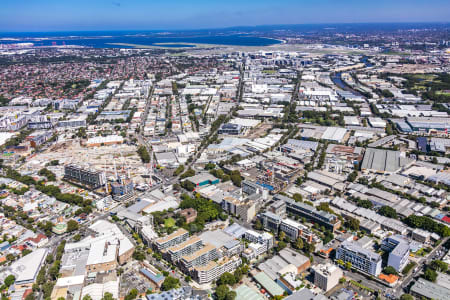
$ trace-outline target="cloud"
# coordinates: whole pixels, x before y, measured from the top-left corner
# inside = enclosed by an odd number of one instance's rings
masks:
[[[119,2],[112,2],[113,5],[119,7],[121,6],[121,3]]]

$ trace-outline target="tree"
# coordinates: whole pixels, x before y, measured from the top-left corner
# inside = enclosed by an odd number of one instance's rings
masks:
[[[213,163],[207,163],[205,166],[205,170],[210,170],[215,169],[216,165]]]
[[[33,251],[29,249],[24,249],[22,252],[22,257],[27,255],[31,253]]]
[[[164,281],[161,287],[162,292],[163,291],[167,291],[176,288],[178,288],[180,284],[179,285],[179,280],[173,277],[169,276],[167,276]]]
[[[241,184],[242,178],[239,171],[237,170],[235,170],[231,172],[230,178],[234,185],[238,187],[241,187]]]
[[[77,242],[81,240],[81,235],[80,234],[76,234],[73,238],[74,241]]]
[[[53,255],[54,254],[49,253],[46,258],[46,263],[49,264],[53,263],[54,258]]]
[[[280,241],[284,241],[286,237],[286,236],[285,232],[281,231],[280,230],[279,237]]]
[[[287,245],[284,241],[279,241],[278,243],[277,250],[278,252],[285,248]]]
[[[216,292],[216,296],[218,300],[225,300],[227,295],[229,291],[229,289],[226,285],[222,284],[218,286],[217,285]]]
[[[68,232],[72,232],[76,230],[78,230],[79,226],[78,222],[77,222],[74,220],[69,220],[67,224],[67,230]]]
[[[373,203],[369,200],[363,200],[359,199],[358,201],[357,199],[357,204],[360,208],[361,207],[369,209],[373,208]]]
[[[42,285],[43,297],[45,299],[50,297],[54,286],[54,283],[50,281],[51,282],[47,282]]]
[[[102,298],[102,300],[112,300],[114,299],[112,294],[108,292],[105,292]]]
[[[263,230],[263,225],[258,217],[255,222],[254,228],[257,230]]]
[[[301,194],[297,193],[296,192],[293,196],[293,199],[297,202],[302,202],[303,200],[303,198]]]
[[[430,267],[434,270],[441,272],[446,272],[448,268],[448,264],[443,261],[439,260],[435,260],[431,262]]]
[[[196,174],[194,170],[191,168],[190,168],[179,177],[182,179],[183,179],[194,176]]]
[[[396,219],[398,218],[397,213],[394,208],[393,208],[389,206],[382,206],[378,211],[379,214],[384,216],[387,217]]]
[[[299,237],[299,239],[298,237],[295,243],[294,246],[295,249],[302,250],[304,246],[303,239]]]
[[[358,231],[359,229],[360,221],[358,219],[351,217],[349,217],[347,222],[347,226],[352,230],[354,231]]]
[[[15,276],[13,275],[9,275],[5,278],[4,283],[4,285],[8,287],[12,285],[15,281]]]
[[[145,254],[141,251],[136,250],[133,254],[132,257],[137,260],[139,261],[143,261],[145,258]]]
[[[130,300],[135,299],[138,295],[138,290],[134,288],[132,289],[131,289],[129,293],[125,296],[125,300]]]
[[[220,276],[217,282],[218,285],[233,285],[236,283],[235,276],[232,274],[228,272],[226,272]]]
[[[345,267],[347,270],[351,270],[352,266],[352,263],[351,262],[347,262],[345,263]]]
[[[140,146],[137,151],[137,152],[141,159],[143,163],[149,163],[150,161],[150,156],[145,146]]]
[[[341,277],[339,280],[340,285],[341,284],[344,284],[346,282],[346,278],[345,277]]]
[[[414,300],[414,297],[412,295],[408,294],[403,294],[402,296],[401,294],[400,300]]]
[[[25,299],[26,300],[35,300],[35,297],[34,293],[31,293],[27,295]]]
[[[83,299],[84,300],[92,300],[92,297],[91,299],[90,294],[89,296],[88,294],[84,296]]]
[[[390,123],[387,123],[385,130],[387,135],[392,135],[393,133],[392,127]]]
[[[437,277],[437,272],[429,267],[427,267],[424,273],[423,277],[427,280],[433,282],[435,282]]]
[[[436,233],[443,237],[445,237],[450,236],[450,228],[445,225],[441,223],[438,223],[426,216],[423,216],[411,215],[404,219],[404,223],[411,227],[415,228],[419,228],[432,232]]]
[[[177,176],[184,172],[184,165],[181,165],[174,171],[173,176]]]
[[[234,291],[229,291],[226,296],[225,300],[235,300],[235,299],[237,295],[238,294]]]
[[[347,181],[352,182],[354,182],[356,179],[358,174],[357,171],[354,171],[348,175],[347,180]]]
[[[387,275],[398,275],[398,273],[395,269],[395,268],[391,266],[388,266],[383,269],[383,273]]]

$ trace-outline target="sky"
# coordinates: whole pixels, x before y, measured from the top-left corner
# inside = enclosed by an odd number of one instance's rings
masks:
[[[264,25],[283,24],[351,23],[404,22],[450,22],[450,0],[281,0],[143,0],[0,0],[0,32],[20,32],[106,30],[182,30]]]

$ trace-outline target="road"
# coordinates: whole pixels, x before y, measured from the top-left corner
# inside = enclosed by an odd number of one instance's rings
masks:
[[[442,249],[443,245],[445,245],[449,238],[450,237],[445,237],[442,241],[439,246],[435,247],[427,256],[420,258],[420,259],[417,263],[417,270],[412,270],[409,275],[407,275],[399,286],[392,290],[392,294],[398,298],[405,292],[404,290],[409,286],[414,277],[418,276],[430,262],[434,260],[435,253]]]

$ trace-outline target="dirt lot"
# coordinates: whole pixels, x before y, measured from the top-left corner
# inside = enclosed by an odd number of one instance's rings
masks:
[[[51,148],[39,153],[27,162],[23,168],[29,171],[38,170],[43,167],[52,160],[59,160],[59,164],[63,165],[71,163],[95,170],[102,170],[106,172],[107,177],[113,176],[117,172],[118,175],[124,175],[128,173],[136,184],[145,182],[140,175],[146,174],[147,170],[146,166],[142,162],[138,155],[136,146],[126,145],[116,145],[96,147],[85,147],[75,140],[69,140],[64,142],[55,144]]]

